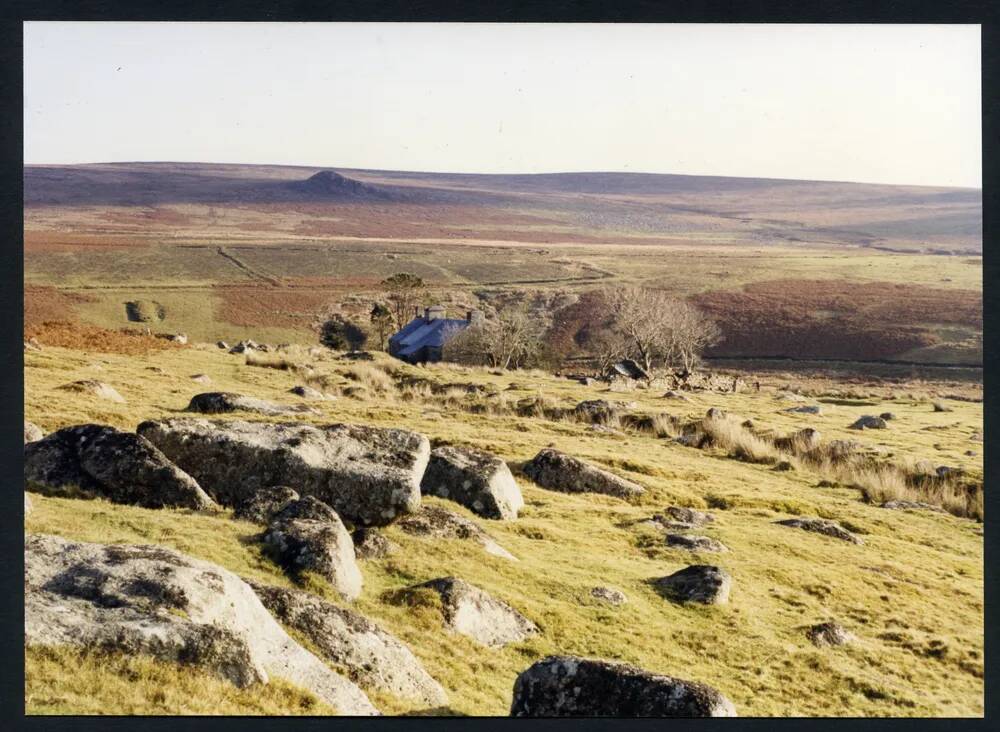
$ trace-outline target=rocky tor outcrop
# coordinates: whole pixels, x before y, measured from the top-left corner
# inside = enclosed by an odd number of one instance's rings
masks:
[[[653,673],[627,664],[569,656],[550,656],[537,662],[517,676],[514,687],[510,716],[521,717],[736,717],[733,703],[714,688],[704,684]]]
[[[506,462],[497,457],[478,450],[445,446],[433,449],[421,482],[422,493],[456,501],[478,515],[490,519],[514,520],[524,504],[521,492]]]
[[[633,482],[554,449],[547,448],[542,450],[523,467],[524,474],[540,486],[553,490],[572,493],[581,492],[601,493],[621,498],[630,498],[644,494],[643,487]]]
[[[276,485],[292,485],[301,496],[313,496],[330,505],[343,520],[357,526],[384,525],[420,507],[420,481],[431,452],[427,437],[406,430],[339,424],[316,426],[298,423],[271,423],[236,421],[213,422],[203,419],[180,418],[142,423],[137,430],[189,473],[223,505],[235,505],[261,488]]]
[[[24,468],[25,486],[47,492],[59,492],[75,489],[116,502],[152,508],[174,507],[198,509],[212,508],[215,504],[192,477],[174,464],[150,442],[139,435],[96,424],[88,424],[64,428],[24,446]]]
[[[362,690],[351,681],[339,675],[286,634],[245,582],[222,567],[160,547],[79,543],[48,535],[28,535],[25,539],[25,644],[70,645],[88,649],[148,654],[167,661],[202,665],[241,687],[267,682],[274,675],[308,690],[343,714],[364,715],[379,714]]]
[[[446,691],[427,672],[411,651],[396,638],[360,614],[334,605],[304,591],[263,585],[249,582],[267,609],[284,625],[302,633],[325,660],[336,667],[344,668],[352,680],[402,698],[417,700],[429,706],[441,706],[448,702]]]
[[[293,488],[286,486],[272,486],[262,488],[247,496],[234,506],[234,517],[240,519],[266,525],[272,520],[274,516],[289,504],[299,499],[299,495]]]

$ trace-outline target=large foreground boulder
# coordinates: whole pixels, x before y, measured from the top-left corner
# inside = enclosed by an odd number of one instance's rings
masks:
[[[411,535],[444,539],[472,540],[480,544],[487,553],[517,562],[517,558],[501,546],[474,522],[438,506],[426,505],[415,513],[401,518],[398,523],[399,528]]]
[[[348,600],[354,600],[360,595],[363,579],[357,563],[351,535],[334,512],[316,499],[310,497],[292,503],[276,515],[264,536],[264,541],[275,553],[279,562],[294,574],[304,571],[312,571],[322,576]],[[309,505],[314,502],[328,511],[327,516],[300,509],[303,504]]]
[[[343,609],[301,590],[265,586],[250,582],[253,588],[265,606],[283,624],[304,635],[325,660],[336,667],[344,668],[353,680],[401,698],[418,700],[429,706],[440,706],[447,703],[447,694],[438,682],[431,677],[411,651],[397,639],[366,618],[351,610]]]
[[[523,468],[523,473],[543,488],[564,492],[589,492],[606,494],[622,498],[628,498],[638,496],[644,493],[644,489],[637,484],[554,449],[547,448],[542,450],[529,462]]]
[[[307,405],[283,405],[254,397],[226,392],[209,392],[196,395],[191,399],[186,411],[207,414],[229,413],[241,411],[258,413],[272,416],[303,413],[313,411]]]
[[[550,656],[532,665],[518,676],[514,686],[511,716],[520,717],[733,717],[737,716],[733,703],[713,688],[704,684],[653,673],[627,664],[569,656]]]
[[[504,602],[496,599],[481,589],[455,577],[444,577],[411,587],[406,592],[410,593],[424,589],[432,590],[440,596],[445,626],[455,632],[468,637],[480,645],[497,647],[524,640],[540,631],[534,623]]]
[[[780,525],[802,529],[859,545],[864,543],[861,538],[846,529],[836,522],[816,517],[801,517],[775,522]]]
[[[281,677],[315,694],[343,714],[368,715],[379,714],[359,686],[339,675],[286,634],[245,581],[221,567],[160,547],[74,543],[55,536],[29,535],[25,537],[25,645],[69,645],[89,649],[148,654],[164,660],[204,666],[241,687],[268,681],[271,676]]]
[[[430,446],[426,436],[405,430],[341,424],[318,426],[296,423],[266,423],[239,421],[213,422],[202,419],[177,419],[143,422],[137,430],[189,473],[219,502],[233,506],[258,489],[275,485],[291,485],[303,496],[313,496],[330,505],[344,521],[361,526],[390,524],[397,516],[415,511],[420,506],[420,481],[429,458]]]
[[[711,565],[694,565],[652,582],[654,587],[669,599],[680,603],[691,602],[708,605],[728,603],[732,582],[731,576],[724,570],[719,567]]]
[[[507,464],[499,458],[484,452],[467,448],[441,447],[433,450],[421,483],[421,489],[424,495],[433,495],[456,501],[483,518],[513,520],[524,504],[521,492]]]
[[[143,437],[102,425],[86,424],[62,429],[24,446],[24,467],[25,485],[48,493],[75,489],[119,503],[137,505],[149,508],[176,507],[198,509],[212,508],[214,503],[193,478],[170,461],[156,447]]]

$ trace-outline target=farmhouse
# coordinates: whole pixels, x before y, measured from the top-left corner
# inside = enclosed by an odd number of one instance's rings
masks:
[[[442,357],[442,348],[447,341],[474,323],[479,322],[483,316],[479,310],[469,310],[465,319],[449,319],[445,317],[445,307],[437,305],[425,308],[422,316],[418,311],[413,319],[389,339],[389,354],[410,363],[438,362]]]

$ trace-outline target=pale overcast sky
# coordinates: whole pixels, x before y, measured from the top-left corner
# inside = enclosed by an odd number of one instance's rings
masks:
[[[968,186],[981,187],[980,39],[978,26],[778,25],[625,25],[206,23],[25,23],[25,162],[62,163],[154,160],[259,163],[455,172],[629,171]]]

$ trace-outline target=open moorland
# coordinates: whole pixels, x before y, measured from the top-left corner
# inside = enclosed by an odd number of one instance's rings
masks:
[[[729,700],[738,715],[977,716],[983,713],[982,460],[982,407],[967,385],[856,380],[851,384],[785,375],[762,377],[760,391],[689,391],[668,398],[656,383],[619,393],[601,381],[587,385],[535,371],[506,372],[455,366],[411,367],[380,354],[362,362],[330,351],[293,346],[271,354],[232,354],[208,344],[183,346],[160,339],[88,330],[72,348],[45,345],[25,352],[25,417],[47,433],[87,422],[155,436],[143,422],[199,417],[211,424],[344,423],[411,430],[427,437],[432,447],[473,448],[499,457],[511,470],[525,505],[512,518],[487,518],[466,504],[425,492],[414,515],[373,531],[355,548],[360,587],[349,593],[321,571],[293,572],[265,537],[275,529],[235,515],[230,501],[199,508],[145,507],[140,493],[125,497],[29,484],[26,532],[103,545],[156,545],[209,563],[257,585],[298,590],[354,617],[362,616],[410,650],[420,671],[441,687],[428,699],[388,690],[383,678],[400,657],[364,662],[332,652],[309,627],[279,614],[284,632],[358,686],[381,713],[506,715],[517,675],[545,656],[564,654],[626,662],[649,671],[706,684]],[[168,645],[137,653],[122,649],[31,642],[26,651],[28,713],[195,714],[325,714],[345,711],[303,680],[272,672],[267,682],[233,684],[197,655],[175,664]],[[442,598],[419,584],[457,576],[525,617],[536,630],[491,647],[451,625]],[[625,495],[565,491],[529,468],[545,448],[555,448],[640,488]],[[103,590],[130,609],[94,612],[139,612],[168,628],[198,619],[196,599],[174,608],[153,574],[139,583],[104,578]],[[678,602],[656,582],[690,565],[715,565],[731,577],[731,589],[721,603]],[[196,394],[214,390],[256,398],[229,414],[198,414]],[[831,646],[812,629],[833,622],[849,642]],[[849,429],[859,418],[890,412],[885,429]],[[821,518],[837,526],[818,533],[781,522]],[[94,589],[75,589],[62,602],[90,603]],[[111,573],[138,561],[127,547]],[[363,550],[373,534],[381,535],[384,551]],[[962,479],[938,480],[940,464]],[[262,413],[275,406],[295,410],[291,415]],[[118,395],[78,385],[104,383]],[[921,483],[901,479],[930,470]]]
[[[29,331],[47,321],[80,322],[115,329],[135,319],[129,303],[141,302],[159,313],[149,326],[203,340],[255,338],[274,342],[315,343],[318,322],[332,310],[361,318],[378,296],[378,282],[397,272],[413,272],[429,284],[428,298],[461,307],[505,299],[537,297],[564,304],[587,290],[614,284],[641,284],[691,298],[718,320],[726,337],[708,355],[982,365],[982,261],[981,194],[979,190],[687,176],[591,173],[547,175],[460,175],[285,167],[156,163],[26,167],[25,172],[25,320]]]

